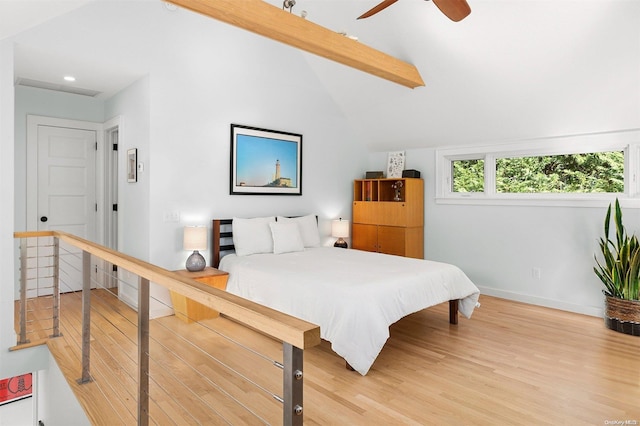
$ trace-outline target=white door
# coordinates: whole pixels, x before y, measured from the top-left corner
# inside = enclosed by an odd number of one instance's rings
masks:
[[[36,142],[32,148],[36,157],[36,176],[29,176],[35,182],[35,193],[27,196],[35,201],[28,210],[29,222],[37,225],[37,230],[55,230],[67,232],[91,241],[95,241],[96,231],[96,154],[97,130],[88,129],[39,124],[30,127],[30,131],[37,135],[29,135],[29,139]],[[76,291],[82,289],[82,252],[67,245],[61,244],[60,253],[60,292]],[[38,277],[45,276],[49,261],[46,256],[52,253],[52,247],[38,247]],[[29,297],[51,294],[51,288],[46,283],[46,279],[38,279],[37,289],[29,292]],[[34,173],[33,168],[27,173]]]
[[[96,208],[95,177],[96,132],[91,130],[55,127],[40,125],[38,131],[38,230],[57,230],[67,232],[91,241],[95,240]]]

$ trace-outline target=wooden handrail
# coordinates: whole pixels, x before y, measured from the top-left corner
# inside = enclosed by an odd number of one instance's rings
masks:
[[[182,277],[175,273],[149,263],[61,231],[38,231],[36,232],[15,232],[13,238],[56,237],[60,240],[131,272],[154,283],[161,285],[174,292],[179,293],[202,304],[220,312],[229,317],[283,342],[287,342],[301,349],[305,349],[318,345],[320,341],[320,330],[319,326],[258,304],[227,292],[206,285],[192,279]]]

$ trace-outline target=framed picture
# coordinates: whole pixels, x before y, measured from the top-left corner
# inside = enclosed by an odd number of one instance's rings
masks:
[[[137,182],[137,148],[127,150],[127,182],[132,183]]]
[[[405,155],[404,151],[397,151],[388,153],[387,178],[401,178],[405,163]]]
[[[231,124],[230,187],[230,194],[296,195],[302,195],[301,183],[302,173],[302,134],[291,133],[258,128],[234,124]]]

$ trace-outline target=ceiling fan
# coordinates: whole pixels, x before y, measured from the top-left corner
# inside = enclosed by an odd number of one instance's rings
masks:
[[[457,22],[463,19],[470,14],[471,10],[466,0],[433,0],[434,4],[438,7],[443,14],[453,21]],[[371,16],[390,6],[398,0],[385,0],[374,7],[357,18],[358,19],[363,19]]]

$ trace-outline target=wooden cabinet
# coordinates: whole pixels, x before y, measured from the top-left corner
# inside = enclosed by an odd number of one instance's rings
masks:
[[[396,179],[366,179],[354,181],[354,189],[352,237],[351,245],[355,249],[379,252],[389,254],[418,258],[424,258],[424,184],[422,179],[412,178],[400,178]]]
[[[171,292],[171,298],[175,315],[182,320],[188,323],[217,317],[220,313],[180,294]],[[211,267],[206,267],[203,271],[193,272],[182,270],[174,271],[179,275],[190,278],[205,284],[225,291],[228,277],[228,273],[216,269]]]

